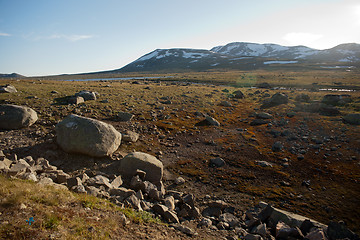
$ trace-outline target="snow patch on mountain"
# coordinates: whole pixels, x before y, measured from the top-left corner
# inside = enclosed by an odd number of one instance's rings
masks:
[[[143,56],[136,60],[136,62],[139,61],[145,61],[158,56],[158,52],[159,54],[158,50],[156,50],[148,54]]]
[[[205,53],[189,52],[183,51],[183,56],[181,57],[186,58],[199,58],[199,59],[204,57],[208,57],[210,54]]]

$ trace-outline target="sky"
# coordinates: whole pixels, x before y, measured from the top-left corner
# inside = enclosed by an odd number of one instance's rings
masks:
[[[92,72],[117,69],[156,49],[185,48],[208,49],[233,42],[273,43],[288,46],[303,45],[318,49],[328,49],[342,43],[360,43],[360,0],[213,0],[0,0],[0,73],[17,73],[27,76],[38,76]]]

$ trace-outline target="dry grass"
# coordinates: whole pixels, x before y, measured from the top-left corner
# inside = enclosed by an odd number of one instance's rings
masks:
[[[147,213],[136,212],[130,209],[123,209],[105,200],[84,194],[75,194],[65,190],[57,189],[51,186],[41,186],[33,182],[14,179],[9,179],[0,175],[0,217],[1,221],[0,226],[0,239],[46,239],[50,238],[57,239],[109,239],[123,230],[123,226],[119,217],[124,213],[132,222],[141,223],[160,223],[159,219],[156,219]],[[34,217],[34,222],[30,226],[27,221],[30,217]]]

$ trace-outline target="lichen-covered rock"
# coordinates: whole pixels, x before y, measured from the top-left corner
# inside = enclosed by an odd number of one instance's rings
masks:
[[[79,116],[77,115],[70,115],[56,125],[57,142],[64,151],[72,153],[80,153],[96,157],[101,157],[111,155],[119,146],[121,142],[121,134],[111,125],[97,120]]]
[[[9,130],[14,129],[19,129],[21,128],[30,126],[36,122],[38,118],[37,113],[32,109],[28,107],[8,104],[3,104],[1,105],[0,106],[0,129],[5,129]]]

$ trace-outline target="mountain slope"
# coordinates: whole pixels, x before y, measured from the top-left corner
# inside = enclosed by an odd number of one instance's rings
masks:
[[[12,74],[0,74],[0,78],[24,78],[25,76],[15,73],[10,73]]]
[[[113,71],[120,72],[155,71],[173,71],[186,70],[199,71],[219,68],[226,69],[250,70],[269,66],[273,64],[320,63],[360,63],[360,44],[352,43],[339,45],[333,48],[325,50],[320,50],[314,49],[304,46],[296,46],[290,47],[273,44],[262,44],[242,42],[235,42],[222,46],[215,47],[210,50],[188,49],[158,49],[143,56],[122,68]]]

